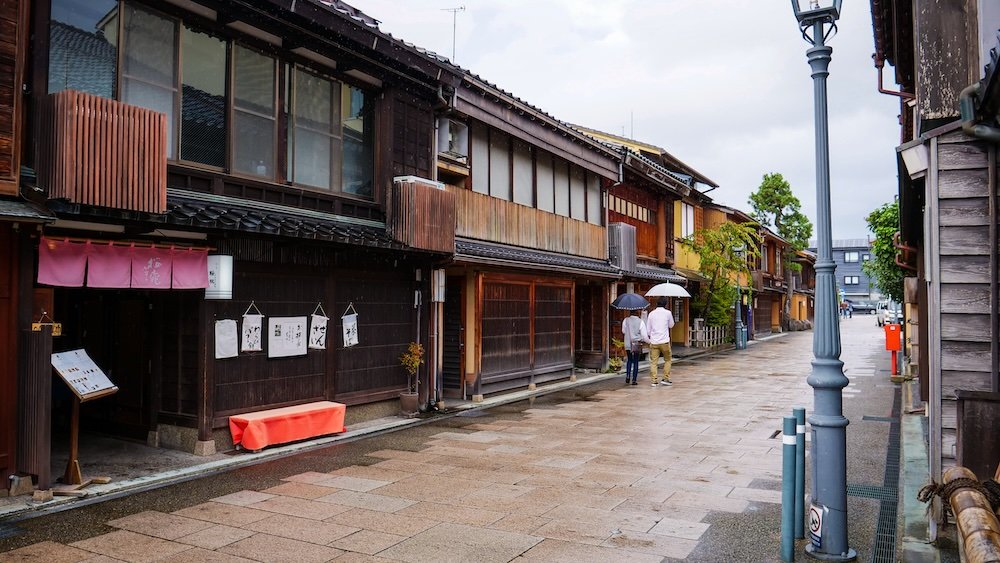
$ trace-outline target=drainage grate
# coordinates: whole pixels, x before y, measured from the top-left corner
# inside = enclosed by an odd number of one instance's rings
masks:
[[[891,423],[887,448],[883,490],[892,492],[892,500],[882,500],[880,507],[872,550],[871,563],[893,563],[896,559],[897,503],[900,467],[900,426],[899,421],[901,406],[901,395],[899,387],[895,389],[892,411],[892,416],[895,420]]]
[[[865,415],[862,419],[863,421],[886,422],[892,423],[893,422],[897,422],[898,419],[893,417],[885,417],[871,416]]]
[[[895,502],[897,499],[897,491],[885,488],[887,487],[855,484],[848,484],[846,490],[846,495],[856,497],[873,499],[881,501],[888,501]]]

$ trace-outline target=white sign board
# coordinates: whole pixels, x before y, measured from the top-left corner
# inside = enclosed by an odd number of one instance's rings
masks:
[[[238,336],[237,321],[230,319],[224,319],[215,321],[215,359],[221,359],[235,357],[238,355]]]
[[[117,392],[117,388],[89,356],[84,349],[51,354],[51,362],[53,367],[59,375],[79,398],[81,402],[97,398]]]
[[[306,316],[301,317],[270,317],[268,332],[268,357],[272,358],[307,355],[307,338],[308,332]]]

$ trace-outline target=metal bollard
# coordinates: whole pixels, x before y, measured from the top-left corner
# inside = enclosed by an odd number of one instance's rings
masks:
[[[795,476],[795,488],[794,533],[796,539],[804,539],[804,482],[805,460],[805,408],[798,407],[793,409],[793,415],[796,420],[796,453]]]
[[[783,446],[782,497],[781,524],[781,560],[787,562],[794,562],[794,522],[795,508],[796,442],[796,417],[786,415],[783,419],[783,433],[782,442]]]

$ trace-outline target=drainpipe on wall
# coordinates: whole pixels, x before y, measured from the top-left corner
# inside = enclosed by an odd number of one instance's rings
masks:
[[[965,133],[973,137],[995,143],[1000,143],[1000,128],[982,123],[976,123],[975,106],[975,102],[981,89],[981,84],[978,81],[962,90],[959,99],[960,114],[963,122],[962,126]]]

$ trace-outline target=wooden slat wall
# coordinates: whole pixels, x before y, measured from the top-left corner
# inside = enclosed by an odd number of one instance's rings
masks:
[[[447,186],[447,190],[456,196],[456,235],[481,240],[599,259],[607,259],[607,247],[604,227],[538,210],[453,186]]]
[[[214,321],[218,319],[240,319],[251,301],[266,315],[263,326],[265,351],[267,345],[266,334],[268,317],[308,316],[325,296],[324,277],[299,271],[293,274],[267,274],[249,269],[245,263],[237,262],[235,270],[233,301],[206,301],[208,317],[204,329],[209,336],[208,357],[206,361],[211,363],[214,388],[214,416],[218,422],[218,418],[242,412],[261,410],[278,406],[325,399],[326,354],[330,351],[310,350],[303,356],[270,359],[265,352],[253,354],[242,354],[232,359],[214,360]]]
[[[534,294],[534,368],[571,364],[573,359],[572,333],[573,321],[572,287],[536,284]]]
[[[372,272],[365,273],[343,271],[336,274],[336,299],[332,308],[326,308],[330,318],[327,344],[329,353],[334,353],[336,370],[335,400],[349,404],[378,398],[379,394],[396,394],[406,388],[407,377],[399,362],[399,357],[406,349],[409,342],[415,341],[412,270],[401,267],[401,271],[380,273]],[[344,349],[341,315],[347,308],[351,302],[358,314],[359,345]]]
[[[455,194],[421,182],[396,182],[390,191],[387,206],[387,225],[389,232],[394,239],[413,248],[450,253],[455,253]]]
[[[940,282],[941,297],[937,314],[940,330],[942,465],[947,466],[953,463],[956,426],[955,389],[989,391],[991,386],[991,344],[997,337],[996,327],[991,327],[990,256],[998,251],[990,245],[989,193],[991,176],[987,145],[972,139],[958,131],[938,138],[938,202],[940,271],[937,275]]]
[[[531,370],[531,315],[532,289],[530,283],[487,281],[483,283],[482,309],[481,354],[481,366],[484,384],[490,383],[491,376],[515,372]]]
[[[50,198],[64,198],[73,203],[153,213],[164,213],[166,209],[166,189],[167,133],[166,116],[150,110],[75,91],[64,91],[47,96],[40,105],[39,157],[37,163],[39,184],[48,188]]]
[[[22,82],[27,30],[26,15],[28,0],[1,0],[0,5],[0,194],[17,195],[21,134],[20,130],[21,112],[21,93],[20,86]]]

